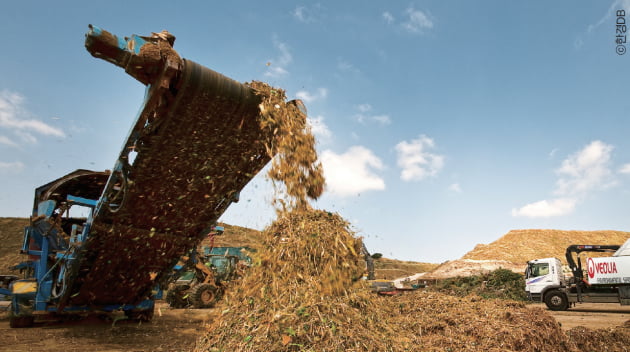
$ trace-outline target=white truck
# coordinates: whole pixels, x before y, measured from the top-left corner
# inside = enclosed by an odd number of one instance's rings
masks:
[[[604,303],[618,303],[622,305],[630,305],[630,239],[621,246],[615,245],[570,245],[566,251],[566,257],[572,276],[566,277],[563,272],[561,260],[554,258],[546,258],[529,261],[525,274],[525,289],[530,300],[544,302],[550,310],[565,310],[579,302]],[[586,268],[583,270],[580,256],[581,252],[614,252],[613,256],[603,257],[590,257],[586,259]],[[575,253],[577,261],[572,257]]]

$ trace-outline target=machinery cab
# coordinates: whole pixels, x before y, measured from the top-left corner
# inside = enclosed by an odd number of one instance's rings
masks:
[[[560,260],[556,258],[544,258],[530,261],[529,260],[525,274],[525,289],[530,299],[535,300],[541,300],[546,290],[553,287],[565,286],[565,280],[562,271],[562,264]]]

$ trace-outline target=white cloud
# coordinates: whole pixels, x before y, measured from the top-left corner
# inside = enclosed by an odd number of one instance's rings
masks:
[[[382,13],[382,16],[386,23],[390,24],[394,22],[395,21],[394,17],[390,12],[386,11]]]
[[[459,183],[453,183],[447,188],[451,191],[456,193],[460,193],[462,192],[461,185],[460,187]]]
[[[429,16],[422,11],[410,7],[406,9],[405,14],[407,16],[407,20],[402,23],[403,28],[412,33],[422,33],[426,29],[430,29],[434,26],[433,22]]]
[[[0,144],[2,144],[13,147],[18,147],[17,143],[16,143],[12,140],[9,138],[5,136],[0,136]]]
[[[36,139],[33,134],[61,137],[65,137],[65,134],[59,129],[49,125],[39,120],[31,118],[30,113],[23,108],[25,98],[19,94],[4,90],[0,92],[0,128],[6,129],[17,135],[21,136],[24,141],[34,143]]]
[[[584,41],[583,37],[589,38],[592,33],[601,26],[607,27],[609,23],[613,23],[616,17],[617,11],[621,10],[625,11],[626,17],[630,12],[630,0],[614,0],[611,5],[603,16],[596,22],[587,26],[585,31],[577,36],[574,42],[574,49],[580,49],[584,45]]]
[[[338,58],[337,61],[337,69],[343,72],[349,72],[355,74],[361,73],[360,72],[360,70],[350,63],[344,60],[345,59]]]
[[[385,190],[385,183],[383,179],[372,171],[383,169],[383,162],[368,149],[362,146],[353,146],[342,154],[336,154],[328,149],[321,154],[321,159],[326,179],[327,190],[333,194],[341,196],[349,196],[372,190]]]
[[[18,173],[24,169],[24,164],[18,161],[19,162],[1,162],[0,160],[0,172],[14,172]]]
[[[326,142],[332,137],[332,133],[327,126],[324,121],[324,117],[320,115],[312,118],[308,117],[307,121],[311,128],[311,132],[316,136],[319,141]]]
[[[357,108],[360,112],[364,113],[370,111],[372,108],[370,104],[361,104],[357,106]]]
[[[581,201],[594,191],[611,187],[616,183],[609,165],[613,146],[596,140],[590,143],[582,149],[563,160],[560,167],[556,171],[559,177],[553,194],[557,197],[550,200],[543,200],[528,204],[518,209],[512,209],[512,216],[539,217],[545,217],[560,216],[570,214]],[[630,166],[627,171],[630,172]]]
[[[598,188],[606,188],[613,184],[612,173],[609,166],[610,162],[610,158],[613,147],[600,141],[593,141],[583,149],[564,160],[560,168],[556,171],[561,177],[557,182],[557,187],[554,193],[560,196],[580,196]]]
[[[570,198],[558,198],[550,201],[544,200],[528,204],[518,209],[512,209],[512,216],[521,216],[534,218],[543,217],[549,217],[566,215],[572,212],[576,206],[577,200]]]
[[[630,0],[615,0],[608,9],[605,15],[598,21],[594,24],[588,25],[587,29],[587,33],[591,33],[600,26],[605,23],[610,19],[617,16],[615,16],[618,10],[625,10],[626,16],[630,13]]]
[[[302,100],[307,103],[310,103],[317,100],[325,99],[327,96],[328,92],[326,88],[319,88],[316,93],[311,93],[307,91],[303,90],[296,93],[296,97]]]
[[[387,115],[383,114],[379,115],[370,114],[372,107],[371,105],[366,103],[367,104],[361,104],[355,107],[360,112],[354,116],[358,122],[363,124],[369,122],[377,122],[382,125],[387,125],[391,124],[391,118]]]
[[[321,8],[321,4],[315,4],[312,6],[306,6],[302,5],[298,6],[293,10],[292,15],[299,21],[305,23],[310,23],[317,22],[320,16]]]
[[[621,166],[618,172],[624,174],[630,174],[630,163]]]
[[[279,52],[279,56],[274,60],[272,59],[268,60],[268,66],[267,71],[264,75],[269,77],[273,77],[275,78],[285,76],[289,73],[286,68],[293,60],[292,56],[286,43],[281,42],[275,35],[273,41],[274,46]]]
[[[395,148],[398,153],[397,160],[397,165],[402,169],[401,174],[401,179],[405,181],[420,181],[428,177],[435,177],[440,172],[444,165],[444,156],[433,153],[429,150],[436,148],[433,139],[421,134],[418,139],[415,139],[409,142],[403,141],[397,144]]]

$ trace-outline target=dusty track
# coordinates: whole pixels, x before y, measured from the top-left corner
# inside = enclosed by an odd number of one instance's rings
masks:
[[[205,323],[215,319],[219,313],[214,310],[171,309],[163,303],[159,303],[153,322],[140,324],[123,320],[115,322],[91,318],[79,321],[62,323],[40,323],[29,329],[11,329],[4,314],[0,312],[0,351],[14,351],[18,352],[29,351],[62,351],[74,352],[90,350],[108,352],[191,351],[197,338],[205,333]],[[559,312],[548,311],[561,325],[565,331],[577,326],[583,326],[593,329],[607,328],[622,325],[630,318],[630,308],[612,304],[583,304],[567,311]],[[532,304],[531,307],[545,308],[543,304]]]
[[[592,329],[600,329],[623,325],[626,321],[630,320],[630,306],[623,306],[616,304],[604,304],[584,303],[577,306],[566,311],[555,311],[547,310],[561,325],[564,331],[577,326],[583,326]],[[531,307],[539,307],[546,310],[545,304],[532,304]]]
[[[6,314],[0,312],[0,351],[13,351],[17,352],[34,351],[58,351],[77,352],[82,351],[116,352],[191,351],[197,339],[205,330],[205,323],[217,315],[213,309],[194,310],[190,309],[170,309],[165,303],[158,303],[155,315],[151,323],[139,323],[122,320],[114,322],[92,317],[79,321],[60,323],[37,323],[35,327],[24,329],[11,329]]]

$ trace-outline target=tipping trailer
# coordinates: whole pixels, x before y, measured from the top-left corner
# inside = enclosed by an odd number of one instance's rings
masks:
[[[525,274],[526,291],[530,300],[541,301],[545,303],[549,309],[558,311],[567,309],[577,303],[589,302],[594,303],[618,303],[622,305],[630,305],[630,239],[623,246],[613,245],[572,245],[567,248],[566,253],[567,262],[571,271],[571,276],[567,278],[563,273],[561,260],[554,258],[546,258],[529,261]],[[581,252],[612,253],[612,256],[602,257],[590,257],[586,259],[586,268],[583,268],[580,256]]]
[[[238,199],[239,192],[271,159],[265,146],[273,136],[259,126],[261,96],[250,86],[237,82],[190,60],[181,58],[173,48],[175,37],[166,31],[147,37],[134,35],[123,39],[90,24],[85,43],[88,53],[120,67],[146,86],[145,98],[111,171],[77,170],[36,189],[30,225],[25,228],[22,252],[29,259],[17,266],[24,272],[24,278],[12,281],[7,292],[12,296],[11,327],[25,327],[33,325],[35,317],[78,313],[124,311],[128,317],[143,320],[152,319],[154,287],[164,284],[179,258],[197,245],[230,204]],[[87,217],[73,217],[70,209],[79,206],[88,210]],[[304,114],[304,108],[300,101],[293,101]]]

